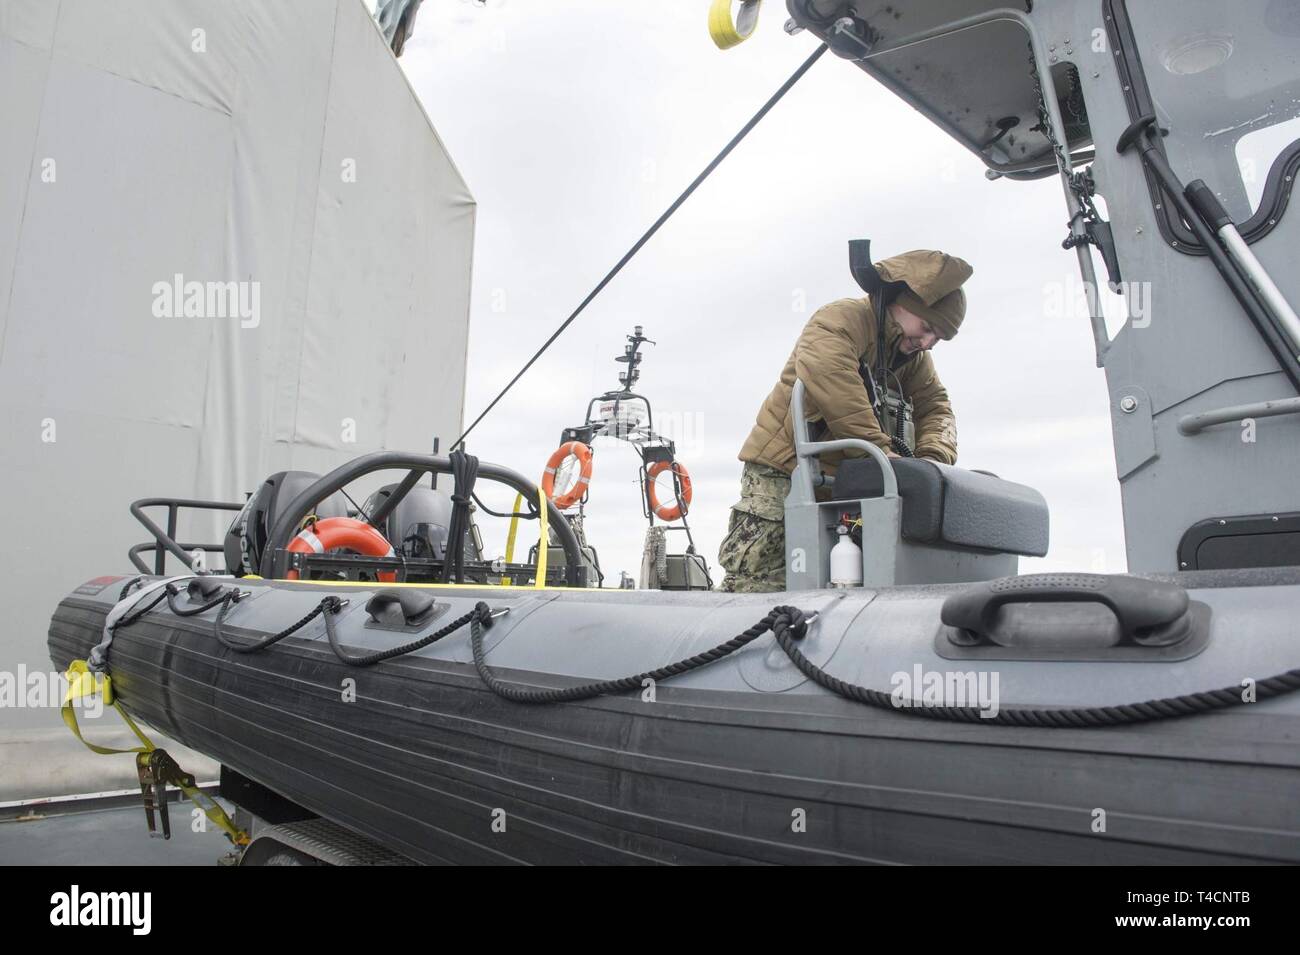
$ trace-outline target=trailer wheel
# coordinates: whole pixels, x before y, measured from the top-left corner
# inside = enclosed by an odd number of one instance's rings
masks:
[[[306,853],[272,840],[261,843],[256,843],[247,850],[240,864],[246,866],[320,866],[329,864]]]
[[[318,860],[291,849],[285,849],[265,859],[260,865],[267,866],[318,866],[323,864]]]

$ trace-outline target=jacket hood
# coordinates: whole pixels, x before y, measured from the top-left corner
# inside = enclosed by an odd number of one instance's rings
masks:
[[[943,339],[948,340],[956,335],[966,312],[966,299],[962,286],[973,274],[973,268],[963,259],[934,250],[913,250],[875,263],[876,270],[885,281],[895,285],[899,290],[895,302],[926,320]]]

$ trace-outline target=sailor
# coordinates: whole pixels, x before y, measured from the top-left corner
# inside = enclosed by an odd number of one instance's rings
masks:
[[[727,572],[720,589],[733,592],[767,592],[785,590],[784,506],[795,461],[790,405],[795,377],[805,384],[805,412],[812,440],[866,439],[892,457],[913,456],[953,465],[957,456],[955,417],[929,352],[937,342],[954,338],[965,314],[965,294],[961,287],[974,271],[964,260],[938,251],[916,250],[876,263],[875,268],[886,284],[884,320],[878,320],[871,298],[838,300],[818,310],[804,328],[775,386],[760,408],[756,423],[738,455],[743,464],[740,499],[731,510],[728,532],[720,546],[719,561]],[[822,454],[822,470],[831,475],[844,456],[862,457],[866,451]]]

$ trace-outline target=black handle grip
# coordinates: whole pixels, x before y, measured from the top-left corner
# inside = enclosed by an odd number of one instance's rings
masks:
[[[1226,225],[1233,223],[1231,218],[1217,197],[1203,179],[1197,179],[1187,184],[1183,193],[1206,222],[1216,233]]]
[[[941,621],[984,643],[998,643],[999,610],[1007,604],[1038,603],[1095,603],[1104,605],[1114,614],[1120,634],[1120,644],[1148,646],[1166,645],[1186,636],[1185,622],[1190,602],[1186,591],[1176,584],[1121,575],[1079,574],[1033,574],[990,581],[949,597],[942,606]]]
[[[1112,291],[1119,292],[1121,287],[1122,279],[1112,228],[1109,222],[1099,220],[1090,223],[1085,227],[1093,243],[1101,253],[1107,274],[1107,280],[1108,286]]]
[[[389,623],[394,615],[391,610],[396,607],[400,610],[404,625],[416,625],[433,611],[435,599],[426,593],[410,589],[387,589],[375,593],[366,604],[365,611],[378,623]]]
[[[1166,131],[1159,128],[1155,113],[1148,113],[1139,117],[1123,130],[1117,141],[1116,149],[1118,153],[1123,154],[1132,146],[1142,140],[1149,127],[1154,127],[1158,135],[1163,135]],[[1148,138],[1145,142],[1149,148],[1152,143]]]

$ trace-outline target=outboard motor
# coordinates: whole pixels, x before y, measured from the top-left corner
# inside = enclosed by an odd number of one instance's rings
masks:
[[[404,557],[441,560],[445,558],[453,505],[448,492],[425,486],[412,487],[380,528],[398,553]],[[363,506],[364,515],[373,514],[398,485],[390,484],[369,495]],[[471,524],[465,540],[465,559],[474,561],[481,560],[478,530]]]
[[[281,509],[292,501],[321,476],[312,472],[300,471],[284,471],[269,476],[250,497],[230,526],[224,538],[225,561],[230,573],[239,576],[257,573],[271,528]],[[337,493],[316,505],[315,514],[322,518],[347,515],[345,499]]]

